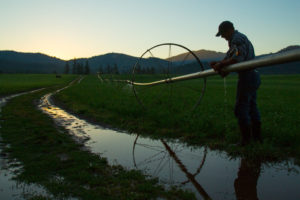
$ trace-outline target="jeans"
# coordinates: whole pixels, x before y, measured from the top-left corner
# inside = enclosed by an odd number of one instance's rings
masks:
[[[246,125],[250,125],[252,121],[253,122],[259,122],[261,121],[260,114],[259,110],[258,110],[256,101],[257,95],[257,90],[259,87],[260,83],[260,79],[259,74],[255,71],[252,70],[250,71],[239,74],[239,79],[237,87],[236,101],[235,110],[235,116],[237,117],[239,124]]]

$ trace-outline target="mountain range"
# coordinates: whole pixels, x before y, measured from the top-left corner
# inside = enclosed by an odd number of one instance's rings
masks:
[[[67,62],[71,68],[75,60],[64,60],[39,53],[26,53],[11,51],[0,51],[0,73],[63,73]],[[91,73],[95,73],[101,69],[105,68],[109,65],[110,67],[117,66],[119,73],[129,73],[139,58],[124,54],[116,53],[109,53],[103,55],[95,56],[88,58],[78,58],[75,62],[84,65],[88,62]],[[291,74],[300,73],[300,62],[292,62],[294,63],[289,63],[277,65],[271,67],[261,68],[257,69],[262,73],[271,74]],[[211,60],[221,60],[225,55],[225,53],[206,50],[200,50],[196,51],[193,51],[206,67]],[[189,60],[191,56],[184,54],[180,54],[165,60],[154,58],[149,58],[141,59],[140,62],[146,65],[153,66],[153,63],[167,63],[167,60],[171,60],[175,63],[184,59]],[[287,51],[294,49],[300,48],[300,45],[293,45],[282,49],[276,53]],[[256,56],[259,57],[266,56],[271,54]]]
[[[225,53],[201,49],[203,50],[193,51],[193,53],[201,60],[218,60],[222,59],[226,55]],[[173,61],[180,61],[186,58],[188,60],[192,58],[192,56],[188,53],[184,53],[172,57],[166,60]],[[188,54],[190,55],[187,55]]]

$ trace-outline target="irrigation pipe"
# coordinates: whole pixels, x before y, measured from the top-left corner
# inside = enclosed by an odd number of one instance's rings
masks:
[[[228,66],[224,68],[223,69],[224,72],[237,72],[243,70],[247,70],[252,69],[269,66],[279,64],[297,61],[300,61],[300,49],[295,49],[297,50],[292,50],[285,52],[275,54],[256,59],[239,63]],[[125,82],[132,85],[141,86],[148,86],[157,85],[165,83],[169,83],[187,80],[199,78],[202,78],[215,75],[218,75],[218,72],[217,72],[212,69],[211,69],[203,71],[189,74],[181,76],[174,77],[147,83],[135,82],[128,80],[114,80],[112,81],[119,82]]]

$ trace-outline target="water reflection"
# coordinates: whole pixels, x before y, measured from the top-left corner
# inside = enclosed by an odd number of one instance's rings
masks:
[[[207,148],[204,149],[204,152],[202,160],[199,165],[195,173],[193,173],[189,172],[187,168],[180,159],[177,155],[176,153],[168,144],[164,139],[160,139],[161,142],[165,148],[165,151],[161,150],[157,150],[157,146],[150,146],[146,144],[142,144],[137,142],[139,137],[139,135],[137,135],[133,145],[133,159],[134,165],[138,170],[140,165],[144,164],[149,165],[149,163],[154,161],[158,159],[159,163],[154,170],[155,171],[152,175],[158,175],[155,172],[159,171],[162,165],[162,162],[166,156],[165,153],[167,152],[171,158],[175,161],[177,165],[186,176],[188,180],[180,182],[183,185],[188,183],[192,183],[199,193],[204,199],[211,199],[207,193],[204,189],[195,178],[200,172],[205,162],[207,152]],[[135,150],[137,145],[139,145],[149,149],[151,149],[157,152],[152,156],[148,158],[144,158],[146,159],[141,163],[137,164],[135,157]],[[173,169],[169,169],[169,173],[173,173]],[[157,159],[161,154],[165,154],[164,155]],[[171,179],[169,182],[175,183]]]
[[[251,199],[252,200],[258,200],[257,189],[257,185],[258,179],[260,175],[261,169],[261,163],[260,159],[254,160],[248,160],[244,158],[242,158],[240,163],[240,167],[238,172],[238,176],[235,181],[234,184],[235,191],[236,197],[239,200]]]
[[[17,175],[17,172],[23,170],[22,167],[21,163],[20,163],[16,160],[12,160],[8,159],[7,154],[2,152],[3,144],[1,144],[0,147],[0,199],[6,199],[4,200],[15,199],[27,199],[31,198],[35,196],[42,196],[51,198],[51,195],[47,192],[40,186],[36,184],[30,184],[18,181],[14,179]],[[1,137],[0,139],[0,144],[1,142]]]
[[[186,167],[177,156],[176,154],[164,140],[161,140],[161,141],[170,155],[175,161],[183,173],[185,173],[185,174],[188,179],[194,186],[198,191],[204,199],[211,199],[207,193],[203,188],[198,182],[195,178],[195,176],[199,173],[200,173],[202,167],[205,161],[207,151],[205,151],[205,154],[203,158],[204,158],[201,163],[196,173],[194,174],[190,173]],[[186,181],[181,184],[184,184],[188,182],[189,181]]]
[[[111,165],[119,164],[128,169],[138,169],[154,177],[158,177],[160,181],[168,186],[176,185],[194,192],[198,199],[296,199],[300,199],[299,185],[300,181],[300,175],[295,171],[288,170],[292,168],[299,171],[299,167],[292,164],[292,162],[282,163],[270,166],[260,162],[259,159],[253,161],[246,158],[242,158],[230,159],[225,152],[212,151],[205,147],[192,147],[180,142],[176,140],[170,141],[145,138],[135,134],[128,134],[120,131],[104,128],[98,125],[91,124],[84,120],[78,118],[55,106],[51,102],[51,93],[41,99],[40,107],[43,111],[53,118],[57,124],[66,128],[78,141],[83,143],[93,152],[107,158]]]
[[[158,158],[160,154],[164,154],[166,150],[169,155],[176,163],[180,170],[184,173],[188,180],[181,182],[181,185],[184,185],[190,182],[199,193],[203,199],[212,199],[205,189],[203,187],[196,178],[196,177],[201,171],[205,163],[207,154],[207,148],[205,147],[203,152],[202,159],[195,173],[191,173],[185,165],[178,156],[176,152],[168,144],[165,140],[161,139],[160,140],[164,147],[165,147],[165,151],[162,150],[158,150],[158,146],[152,146],[148,144],[142,144],[138,142],[139,135],[137,135],[133,145],[133,161],[136,168],[139,169],[139,166],[143,164],[149,165],[149,163],[159,160],[159,164],[152,170],[157,171],[161,165],[162,161],[165,157],[165,155]],[[235,195],[237,200],[247,200],[245,199],[254,200],[258,200],[257,189],[257,184],[261,169],[262,164],[260,159],[252,160],[245,158],[241,158],[240,162],[240,166],[237,175],[237,177],[234,182]],[[143,158],[146,159],[138,164],[137,163],[135,157],[135,150],[137,145],[142,146],[145,148],[158,152],[152,156]],[[152,173],[152,174],[157,176],[156,172]],[[169,169],[171,173],[173,169]]]

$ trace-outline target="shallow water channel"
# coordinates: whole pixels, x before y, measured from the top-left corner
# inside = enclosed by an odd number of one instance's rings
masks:
[[[119,164],[128,169],[137,169],[141,170],[146,174],[159,178],[160,182],[168,186],[175,185],[193,191],[196,195],[198,199],[244,199],[248,197],[247,199],[281,199],[300,200],[300,168],[289,162],[274,164],[261,163],[260,161],[251,162],[243,158],[230,159],[225,152],[213,151],[204,147],[192,147],[178,141],[168,141],[160,139],[156,140],[142,137],[136,134],[131,134],[102,127],[88,122],[73,115],[54,105],[51,101],[52,94],[47,94],[41,99],[39,107],[44,112],[54,119],[57,124],[64,127],[80,142],[84,142],[85,146],[93,152],[107,158],[108,162],[112,165]]]

